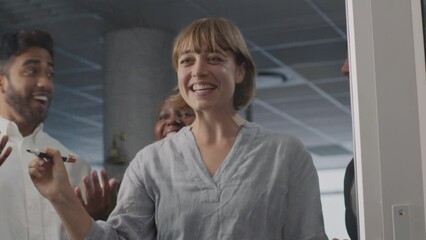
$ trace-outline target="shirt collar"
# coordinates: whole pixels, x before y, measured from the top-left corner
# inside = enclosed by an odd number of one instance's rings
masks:
[[[15,122],[9,120],[2,117],[0,117],[0,135],[6,135],[10,138],[18,138],[22,139],[23,137],[19,130],[19,129]],[[37,134],[43,130],[43,123],[42,123],[37,126],[37,128],[33,131],[34,132],[26,137],[29,137],[33,140],[31,141],[35,141]]]

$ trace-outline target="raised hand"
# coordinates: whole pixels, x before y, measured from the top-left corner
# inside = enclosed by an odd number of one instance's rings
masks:
[[[73,190],[91,217],[96,220],[106,220],[108,217],[112,209],[113,198],[114,194],[112,194],[117,183],[116,179],[113,178],[109,180],[108,179],[105,169],[101,169],[99,178],[97,173],[94,169],[91,173],[91,182],[88,176],[83,177],[83,181],[85,186],[86,192],[86,201],[84,201],[82,195],[81,190],[78,186]]]
[[[2,137],[0,141],[0,167],[3,163],[8,157],[12,151],[12,148],[10,146],[6,148],[6,145],[9,139],[8,140],[8,135],[7,137],[6,135]]]

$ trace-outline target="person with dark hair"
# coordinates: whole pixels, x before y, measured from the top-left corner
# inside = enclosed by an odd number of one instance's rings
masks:
[[[195,119],[195,113],[191,108],[181,97],[179,93],[177,93],[166,98],[162,103],[159,110],[154,128],[154,133],[156,140],[160,140],[166,137],[176,133],[182,128],[191,124]]]
[[[354,159],[352,159],[349,163],[346,168],[344,179],[344,189],[345,209],[346,207],[345,214],[345,221],[347,232],[351,240],[358,240],[357,212],[355,182]],[[350,71],[349,70],[349,62],[347,58],[341,68],[341,74],[349,78]]]
[[[195,115],[193,110],[189,106],[182,98],[179,93],[168,96],[164,99],[160,106],[157,116],[155,124],[153,129],[154,135],[156,140],[160,140],[167,137],[175,134],[184,127],[190,125],[195,119]],[[110,214],[116,204],[117,197],[117,193],[119,188],[120,182],[115,185],[114,193],[112,195],[112,202],[110,206],[110,211],[107,213]]]
[[[347,232],[351,240],[358,240],[357,214],[355,185],[354,158],[352,158],[348,164],[345,171],[344,180],[344,192],[345,214],[345,224]],[[349,70],[349,62],[347,58],[341,67],[341,74],[349,78],[350,71]],[[338,238],[334,238],[331,240],[339,240]]]
[[[49,201],[40,196],[27,173],[28,164],[34,156],[27,151],[48,147],[59,149],[65,156],[76,155],[60,143],[43,131],[43,122],[46,117],[54,92],[53,39],[49,33],[37,30],[4,33],[0,35],[0,134],[3,135],[0,144],[0,163],[3,162],[0,167],[0,231],[1,239],[9,240],[40,239],[68,239],[65,231],[58,216]],[[73,163],[65,163],[65,167],[71,186],[76,187],[83,187],[82,178],[90,173],[90,166],[83,160],[79,159]],[[88,209],[92,212],[97,212],[101,209]],[[94,182],[95,187],[100,184]]]
[[[54,160],[47,163],[36,157],[29,165],[29,173],[38,191],[54,205],[72,239],[235,239],[254,240],[265,239],[306,240],[327,240],[324,230],[320,198],[318,177],[310,155],[300,141],[294,137],[268,130],[255,123],[246,121],[238,115],[238,110],[248,105],[254,95],[256,69],[243,37],[235,25],[224,18],[209,18],[194,21],[175,38],[172,54],[173,65],[177,73],[179,91],[182,97],[195,112],[196,118],[190,126],[183,127],[178,133],[147,146],[138,152],[126,171],[119,193],[117,205],[107,222],[92,220],[75,197],[69,184],[59,150],[47,149],[47,153]]]

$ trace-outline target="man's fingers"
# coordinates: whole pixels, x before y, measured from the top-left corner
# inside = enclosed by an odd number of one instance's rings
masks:
[[[111,191],[113,186],[111,186],[110,181],[109,183],[108,178],[105,169],[102,168],[100,172],[100,173],[102,180],[102,195],[104,202],[105,200],[108,205],[110,201],[110,199]]]
[[[95,197],[98,198],[99,196],[102,197],[102,192],[100,184],[98,174],[97,176],[97,172],[96,170],[92,170],[92,171],[91,175],[92,173],[93,188],[93,192]]]
[[[86,205],[84,201],[82,196],[81,189],[79,187],[75,187],[74,192],[75,194],[82,204],[84,206]]]
[[[89,178],[90,177],[84,176],[82,180],[83,180],[83,183],[85,187],[86,193],[86,199],[88,203],[92,201],[93,197],[93,193],[91,184]]]
[[[5,159],[10,155],[12,151],[12,147],[8,146],[10,147],[7,147],[5,151],[1,154],[1,158],[4,159]]]
[[[1,138],[0,143],[0,151],[5,147],[9,139],[7,135],[5,135]]]
[[[7,135],[3,136],[2,137],[0,140],[0,165],[4,164],[3,163],[7,158],[10,154],[12,150],[12,148],[8,146],[6,150],[3,149],[5,148],[7,143],[9,139]]]
[[[102,183],[103,188],[106,189],[110,187],[110,186],[108,182],[108,178],[106,172],[104,168],[102,168],[100,172]]]
[[[116,186],[118,182],[117,181],[115,178],[111,178],[109,181],[109,183],[110,189],[114,189]]]

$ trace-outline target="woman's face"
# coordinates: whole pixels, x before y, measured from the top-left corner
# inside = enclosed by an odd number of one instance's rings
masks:
[[[171,101],[166,100],[163,104],[158,115],[154,129],[154,132],[156,140],[162,139],[169,135],[177,132],[183,127],[192,124],[195,118],[195,115],[193,111],[190,107],[183,107],[179,108]]]
[[[181,95],[190,106],[196,111],[200,111],[208,109],[215,109],[222,112],[228,110],[233,110],[233,96],[235,88],[235,84],[242,82],[244,77],[244,67],[236,65],[235,57],[233,53],[219,48],[212,52],[204,45],[201,46],[201,51],[198,53],[191,49],[187,49],[179,55],[178,59],[177,68],[178,84]]]

